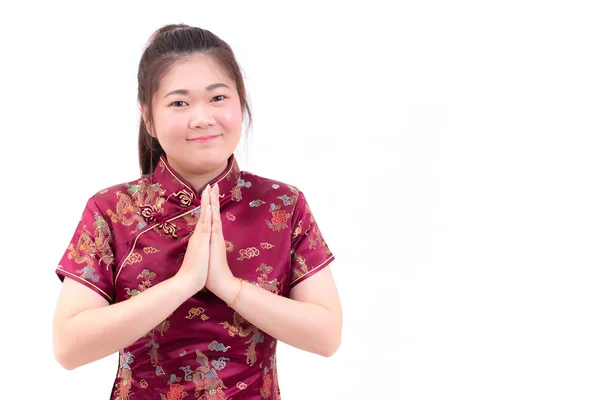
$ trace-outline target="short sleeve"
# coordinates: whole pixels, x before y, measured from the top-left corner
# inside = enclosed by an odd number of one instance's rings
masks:
[[[113,235],[109,224],[106,220],[92,197],[87,203],[82,216],[69,245],[55,271],[62,282],[66,276],[85,285],[99,294],[112,304],[114,297],[114,266]]]
[[[333,255],[325,241],[312,213],[303,193],[299,191],[298,198],[292,220],[291,259],[291,276],[290,289],[308,278],[331,263],[334,259]]]

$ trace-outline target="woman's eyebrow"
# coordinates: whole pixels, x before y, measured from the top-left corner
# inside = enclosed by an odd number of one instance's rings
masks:
[[[171,91],[164,96],[165,98],[171,95],[177,94],[182,95],[189,95],[189,90],[185,89],[178,89]],[[230,88],[225,84],[223,83],[215,83],[210,85],[209,85],[204,88],[208,91],[211,91],[220,87]]]

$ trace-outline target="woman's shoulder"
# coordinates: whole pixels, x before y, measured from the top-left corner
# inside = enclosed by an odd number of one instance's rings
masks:
[[[238,185],[247,188],[252,195],[261,198],[278,199],[293,199],[294,203],[299,197],[303,196],[302,191],[294,184],[276,179],[259,175],[246,171],[241,171],[240,179]]]
[[[134,180],[119,183],[100,189],[91,195],[89,201],[93,202],[100,210],[105,210],[114,208],[118,202],[127,203],[131,201],[135,202],[135,197],[140,193],[147,192],[152,186],[149,176],[144,175]]]

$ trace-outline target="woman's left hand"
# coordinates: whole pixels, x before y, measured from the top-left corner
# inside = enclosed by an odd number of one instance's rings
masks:
[[[221,297],[221,293],[227,288],[236,280],[231,271],[227,260],[225,242],[223,234],[220,210],[219,191],[218,184],[215,184],[210,191],[210,203],[212,215],[212,222],[210,244],[210,250],[208,274],[206,285],[207,289],[219,297]]]

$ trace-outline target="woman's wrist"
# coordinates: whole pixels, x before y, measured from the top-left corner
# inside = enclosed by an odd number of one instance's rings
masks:
[[[218,297],[227,304],[230,305],[235,302],[239,292],[240,286],[240,279],[232,275],[234,274],[229,274],[224,278],[219,280],[211,291]]]
[[[177,274],[170,278],[173,282],[178,291],[186,296],[186,299],[193,296],[205,287],[200,287],[197,283],[187,277],[180,274]]]

